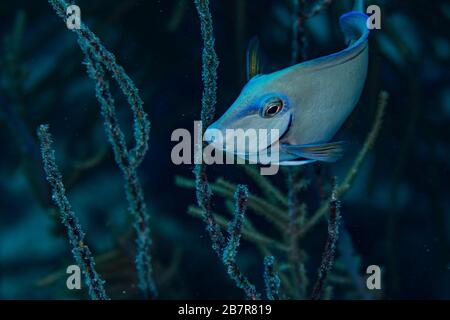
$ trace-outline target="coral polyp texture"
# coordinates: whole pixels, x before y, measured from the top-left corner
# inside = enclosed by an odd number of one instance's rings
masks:
[[[143,160],[148,148],[150,125],[143,107],[143,102],[139,95],[138,90],[123,68],[117,64],[114,55],[107,50],[84,23],[79,29],[74,29],[78,37],[78,43],[85,56],[85,62],[89,76],[96,82],[96,95],[100,105],[106,132],[114,153],[115,159],[125,179],[124,185],[130,213],[135,217],[134,226],[136,233],[137,252],[136,257],[136,265],[140,287],[144,295],[152,298],[156,297],[157,292],[152,273],[152,264],[150,252],[151,246],[151,238],[148,214],[141,185],[136,170]],[[110,73],[119,86],[126,98],[133,114],[133,122],[135,146],[131,151],[127,147],[124,135],[120,127],[116,114],[115,103],[111,93],[109,83],[106,79],[105,69]],[[50,0],[49,2],[60,17],[65,21],[68,4],[64,0],[56,1]]]
[[[84,275],[86,284],[89,289],[89,295],[94,300],[107,300],[108,298],[104,288],[104,282],[100,277],[95,269],[95,263],[89,248],[85,243],[85,235],[74,212],[67,198],[66,193],[61,174],[56,163],[55,151],[52,148],[53,141],[49,129],[49,125],[41,125],[37,131],[41,146],[41,154],[45,172],[48,181],[52,189],[52,198],[60,212],[60,219],[66,228],[69,241],[72,247],[72,253],[77,264],[81,268]]]

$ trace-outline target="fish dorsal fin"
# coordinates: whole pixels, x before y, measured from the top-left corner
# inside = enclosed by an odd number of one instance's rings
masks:
[[[261,73],[261,57],[259,41],[257,37],[253,37],[250,41],[248,46],[247,53],[247,78],[248,82],[250,80]]]

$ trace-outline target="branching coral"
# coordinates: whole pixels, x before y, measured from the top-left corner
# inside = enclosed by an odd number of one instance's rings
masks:
[[[260,295],[256,290],[255,286],[249,282],[248,278],[243,275],[236,263],[236,257],[244,223],[244,216],[249,196],[247,187],[242,185],[238,185],[234,194],[235,206],[234,218],[228,225],[228,231],[229,237],[227,243],[211,209],[211,203],[212,191],[207,178],[205,167],[201,164],[197,164],[194,169],[195,179],[195,185],[200,215],[206,223],[206,228],[212,242],[213,249],[222,260],[227,269],[229,276],[235,281],[236,285],[244,291],[247,298],[253,300],[260,299]],[[218,58],[214,48],[214,41],[212,18],[209,8],[209,0],[195,0],[195,4],[200,18],[201,32],[204,44],[202,56],[202,78],[204,86],[202,99],[201,120],[204,128],[210,124],[214,116],[216,99]],[[203,141],[196,141],[197,148]],[[231,190],[225,188],[222,190],[226,193]],[[272,274],[270,277],[275,278],[272,267]],[[272,298],[276,293],[272,293]],[[274,286],[273,291],[277,290]]]
[[[139,286],[146,297],[154,298],[157,294],[156,286],[152,274],[152,264],[150,252],[152,242],[150,233],[149,218],[141,185],[136,170],[143,160],[148,148],[148,143],[150,128],[150,123],[143,108],[143,102],[134,83],[121,66],[117,64],[115,57],[104,47],[96,36],[83,22],[80,29],[72,29],[78,35],[78,42],[85,56],[85,62],[89,75],[96,83],[97,98],[100,104],[105,123],[105,130],[114,153],[116,161],[125,178],[125,190],[129,206],[129,210],[135,219],[134,225],[137,235],[137,246],[136,265],[139,281]],[[110,73],[119,86],[122,92],[126,97],[132,111],[134,120],[133,124],[135,144],[134,148],[129,150],[126,144],[125,137],[119,125],[115,110],[114,100],[110,91],[109,83],[106,77],[105,69]],[[63,0],[49,0],[49,2],[60,17],[65,20],[66,16],[67,3]]]
[[[85,278],[85,282],[88,288],[91,299],[96,300],[105,300],[109,299],[104,288],[104,282],[95,270],[95,263],[89,248],[85,243],[85,235],[71,206],[66,196],[66,193],[61,174],[56,164],[55,153],[52,147],[52,139],[48,125],[41,125],[38,129],[38,135],[40,142],[42,159],[47,179],[52,189],[52,198],[54,202],[59,209],[60,215],[62,222],[66,228],[68,237],[72,247],[72,252],[77,264],[81,269]]]
[[[266,256],[264,260],[264,278],[267,298],[270,300],[274,300],[278,298],[279,295],[280,279],[278,275],[274,270],[274,264],[275,260],[273,256]]]
[[[201,33],[204,45],[202,56],[202,79],[204,84],[202,100],[201,119],[204,128],[208,126],[212,121],[214,117],[217,91],[217,70],[219,62],[214,46],[215,46],[215,41],[213,33],[213,26],[212,17],[209,8],[209,0],[194,0],[200,20],[201,26]]]
[[[251,284],[247,278],[242,274],[237,266],[236,259],[237,252],[240,242],[244,217],[248,195],[248,190],[246,186],[242,185],[238,185],[235,194],[235,212],[233,220],[228,224],[228,232],[229,236],[227,244],[223,250],[222,257],[223,262],[227,268],[230,276],[239,288],[243,289],[247,297],[252,300],[259,299],[260,295],[256,291],[255,286]]]
[[[200,19],[201,25],[201,32],[204,43],[202,58],[202,78],[204,85],[202,100],[201,119],[204,128],[212,121],[214,115],[215,109],[217,85],[217,72],[218,62],[217,55],[214,48],[214,41],[212,19],[209,9],[209,0],[196,0],[195,3]],[[208,182],[205,167],[200,163],[195,166],[194,170],[197,202],[202,211],[202,215],[212,242],[213,248],[220,257],[221,251],[225,244],[224,238],[217,225],[211,212],[211,198],[212,194]],[[200,135],[199,141],[195,141],[197,148],[202,145],[202,138]]]
[[[326,241],[318,276],[316,283],[315,283],[311,297],[312,300],[316,300],[320,299],[321,292],[323,288],[326,279],[332,267],[334,260],[335,253],[339,230],[340,212],[340,204],[336,196],[336,185],[334,187],[329,205],[328,233],[327,241]]]

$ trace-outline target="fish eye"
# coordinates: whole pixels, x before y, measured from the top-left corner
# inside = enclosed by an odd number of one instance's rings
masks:
[[[263,105],[260,112],[260,116],[264,118],[271,118],[278,114],[283,108],[284,107],[284,103],[282,99],[278,97],[274,97],[269,99],[263,104]]]

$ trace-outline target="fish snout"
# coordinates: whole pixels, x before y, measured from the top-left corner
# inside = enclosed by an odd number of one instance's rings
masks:
[[[223,135],[220,129],[218,129],[212,126],[211,126],[205,131],[204,135],[204,139],[207,143],[212,145],[216,148],[222,150],[224,150],[224,143],[225,143]]]

